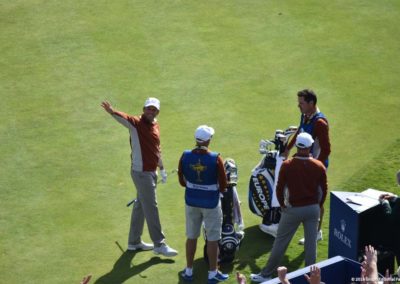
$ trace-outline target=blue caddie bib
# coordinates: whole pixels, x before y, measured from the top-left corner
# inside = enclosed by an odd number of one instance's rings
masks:
[[[190,149],[183,153],[182,160],[182,167],[183,175],[186,180],[185,201],[187,205],[195,207],[206,208],[215,208],[219,202],[219,192],[217,172],[217,159],[219,154],[214,152],[210,152],[206,154],[193,153]]]
[[[314,138],[315,138],[314,134],[313,134],[316,121],[321,118],[327,122],[328,122],[325,116],[322,112],[319,112],[315,114],[309,121],[305,122],[305,118],[304,114],[301,115],[300,124],[299,129],[300,129],[299,133],[304,132],[308,133]],[[327,158],[324,162],[325,167],[328,168],[329,163],[329,159]],[[311,150],[311,155],[313,151],[313,147]]]

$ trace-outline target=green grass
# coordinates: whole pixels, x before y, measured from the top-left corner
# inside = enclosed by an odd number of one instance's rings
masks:
[[[146,97],[155,96],[161,100],[160,120],[165,164],[168,169],[176,168],[181,152],[193,146],[193,131],[200,124],[207,123],[217,129],[211,148],[237,160],[240,173],[239,189],[245,215],[246,239],[235,263],[222,269],[232,275],[237,269],[247,274],[259,270],[268,258],[273,240],[257,229],[260,219],[249,212],[247,201],[247,184],[251,169],[259,161],[258,142],[261,138],[270,138],[275,129],[297,124],[299,117],[295,94],[300,89],[311,86],[319,96],[319,106],[328,117],[331,126],[332,154],[328,177],[331,190],[361,191],[369,187],[396,192],[394,174],[399,168],[399,64],[400,2],[394,1],[124,1],[54,1],[32,0],[0,3],[0,90],[2,105],[0,116],[1,167],[0,176],[0,263],[1,283],[77,283],[85,274],[94,273],[93,283],[178,283],[178,272],[185,266],[183,191],[174,176],[158,190],[161,219],[168,243],[181,252],[176,259],[153,258],[152,253],[122,254],[116,240],[125,250],[130,212],[124,205],[135,195],[129,172],[129,145],[127,131],[110,118],[100,107],[100,102],[108,98],[118,109],[138,114]],[[291,271],[303,265],[302,248],[295,243],[301,235],[300,229],[285,255],[284,263]],[[202,239],[199,243],[195,266],[199,279],[204,282],[206,266],[202,261]],[[319,246],[318,260],[326,259],[328,242],[326,238]],[[328,232],[328,217],[324,220],[324,231]]]

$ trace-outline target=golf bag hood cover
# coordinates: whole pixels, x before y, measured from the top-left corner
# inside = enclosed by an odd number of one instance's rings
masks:
[[[221,239],[219,243],[220,250],[220,254],[219,256],[220,262],[229,262],[233,260],[235,256],[235,252],[238,250],[239,246],[241,240],[238,237],[232,224],[225,224],[222,228],[222,235]]]

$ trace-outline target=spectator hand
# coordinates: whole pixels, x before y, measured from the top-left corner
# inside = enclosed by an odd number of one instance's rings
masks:
[[[365,275],[366,278],[373,279],[378,279],[377,260],[377,251],[370,245],[365,247],[364,261],[362,263],[362,268],[361,266],[362,274],[360,275]]]
[[[282,266],[277,268],[278,277],[282,284],[285,284],[290,283],[286,277],[287,272],[287,268],[284,266]]]
[[[167,179],[167,173],[165,169],[161,169],[163,170],[160,170],[161,180],[162,183],[166,183]]]
[[[385,193],[385,194],[380,195],[379,200],[381,203],[385,201],[385,200],[389,200],[389,201],[397,197],[397,196],[393,194],[389,194]]]
[[[239,272],[236,273],[237,283],[242,284],[246,284],[246,277],[242,274]]]
[[[367,274],[366,270],[362,265],[361,268],[361,275],[360,273],[361,282],[359,283],[363,284],[366,284],[367,282]]]
[[[321,282],[321,278],[320,269],[316,266],[311,266],[310,269],[310,276],[309,276],[306,274],[304,275],[308,283],[313,284],[320,284]]]
[[[365,261],[367,266],[373,264],[377,265],[377,252],[374,248],[373,246],[369,245],[370,246],[366,246],[365,249],[364,261]]]

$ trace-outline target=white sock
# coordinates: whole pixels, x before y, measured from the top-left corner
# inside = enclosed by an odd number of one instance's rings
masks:
[[[192,276],[193,274],[193,268],[190,268],[186,267],[185,270],[185,274],[188,276]]]
[[[208,279],[211,279],[216,276],[218,270],[214,270],[216,271],[208,271]]]

